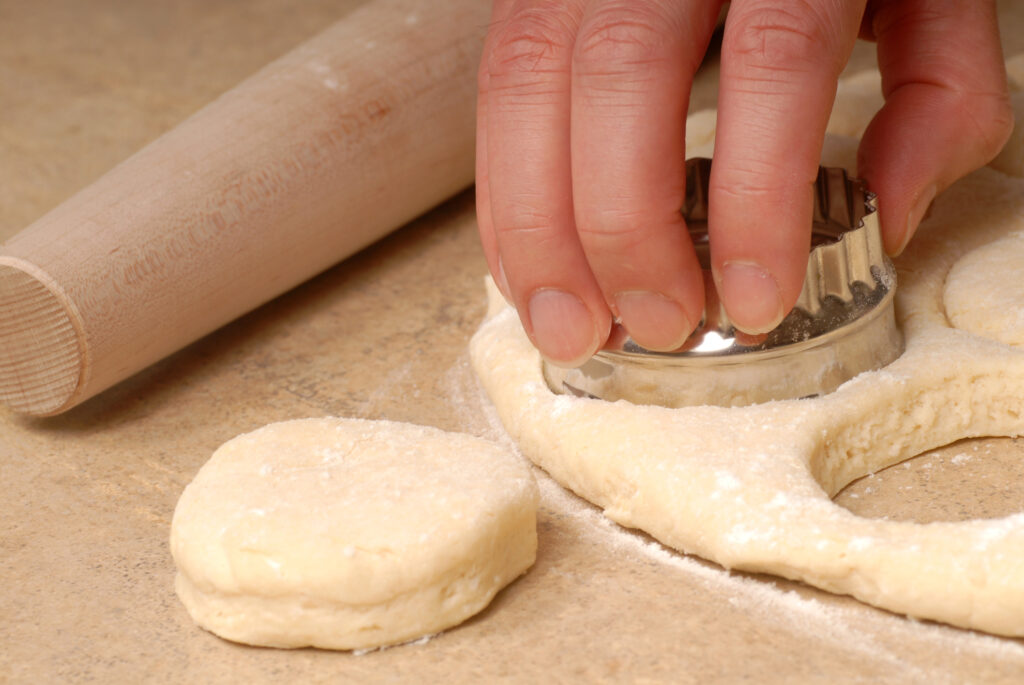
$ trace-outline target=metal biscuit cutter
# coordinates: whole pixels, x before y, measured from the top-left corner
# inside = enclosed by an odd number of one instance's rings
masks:
[[[763,336],[751,336],[735,330],[720,303],[710,276],[710,257],[707,226],[707,201],[711,159],[695,158],[687,161],[687,191],[683,213],[704,272],[706,298],[704,318],[682,347],[669,353],[646,350],[635,343],[617,323],[606,347],[579,368],[567,369],[544,362],[544,376],[552,391],[588,397],[676,407],[700,405],[741,406],[775,400],[813,397],[830,392],[861,372],[877,369],[895,360],[903,352],[903,340],[894,320],[895,269],[883,250],[875,197],[860,179],[851,179],[843,169],[821,167],[816,182],[811,246],[803,289],[795,307],[777,327]]]

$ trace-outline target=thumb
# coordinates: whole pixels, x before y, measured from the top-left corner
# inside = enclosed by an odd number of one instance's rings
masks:
[[[994,3],[990,0],[963,2],[955,0],[892,0],[876,4],[869,20],[878,48],[885,104],[872,121],[862,139],[858,157],[858,173],[879,196],[880,221],[887,252],[895,255],[903,250],[936,195],[958,179],[994,159],[1013,129],[1013,114],[1008,95]]]

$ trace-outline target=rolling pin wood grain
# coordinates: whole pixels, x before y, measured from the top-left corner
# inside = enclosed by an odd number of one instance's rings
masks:
[[[489,14],[487,0],[447,0],[433,4],[410,0],[373,0],[223,95],[9,240],[0,250],[0,400],[23,414],[52,415],[66,410],[329,267],[469,185],[472,181],[475,70]]]

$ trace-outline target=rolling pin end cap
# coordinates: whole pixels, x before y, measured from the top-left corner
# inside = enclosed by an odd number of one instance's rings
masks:
[[[46,416],[59,413],[72,406],[83,375],[84,355],[75,313],[60,288],[43,272],[33,265],[15,257],[0,256],[0,402],[17,412],[37,416]]]

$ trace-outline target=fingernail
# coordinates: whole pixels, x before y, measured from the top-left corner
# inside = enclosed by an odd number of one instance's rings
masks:
[[[680,347],[685,341],[691,331],[692,327],[681,306],[673,300],[659,293],[644,291],[627,291],[616,294],[613,298],[619,317],[632,338],[643,347],[657,351],[669,351]]]
[[[777,281],[769,272],[758,264],[747,262],[726,262],[723,267],[719,287],[719,293],[732,323],[745,332],[753,334],[765,333],[773,329],[780,323],[784,316],[783,304]]]
[[[536,292],[529,301],[528,310],[533,340],[542,354],[549,360],[560,365],[577,366],[594,354],[599,344],[595,321],[589,310],[579,298],[572,294],[557,289],[544,289]]]
[[[908,215],[906,226],[897,249],[893,252],[893,256],[899,255],[903,251],[919,225],[926,217],[937,194],[937,186],[933,184],[925,188],[916,199]]]

